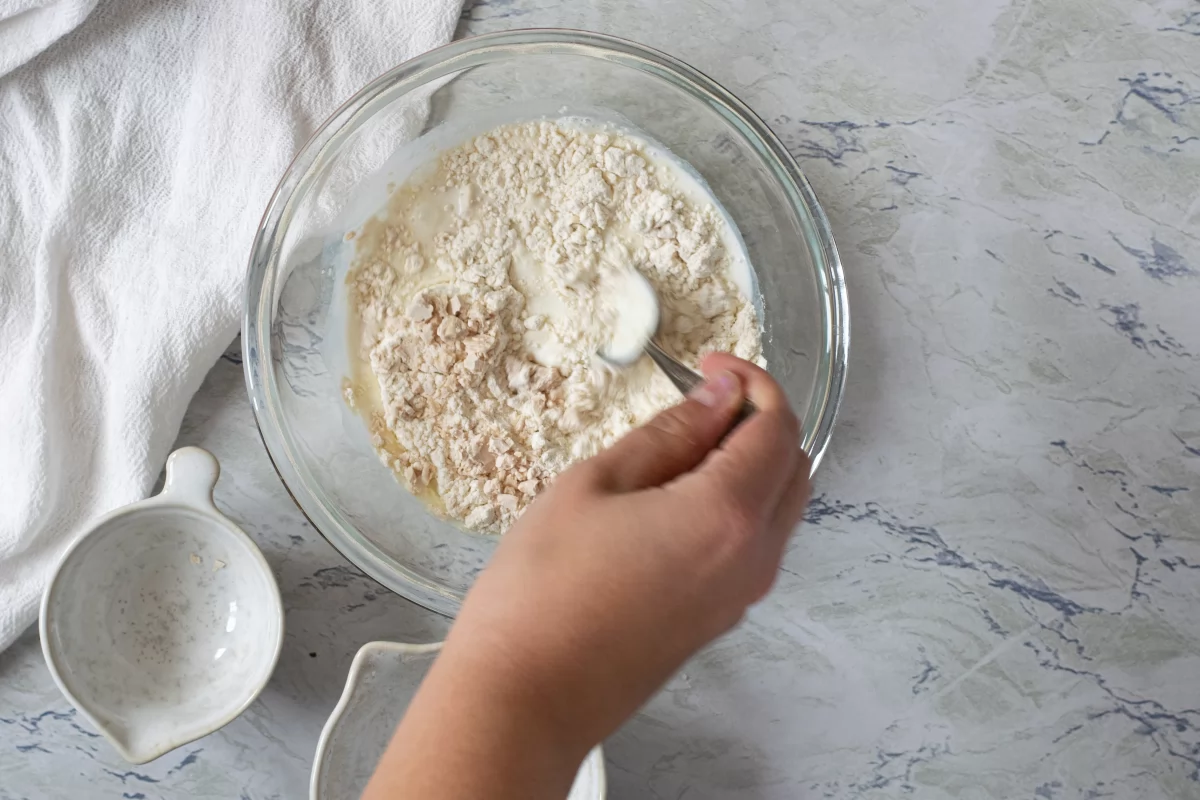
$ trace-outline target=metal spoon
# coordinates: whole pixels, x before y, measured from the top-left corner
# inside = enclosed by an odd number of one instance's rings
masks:
[[[631,315],[635,313],[641,318],[633,322],[632,330],[621,331],[628,334],[619,348],[612,343],[600,350],[599,357],[617,369],[632,366],[643,354],[648,355],[678,390],[686,396],[697,386],[706,380],[703,375],[688,367],[664,351],[655,339],[661,322],[660,304],[653,287],[645,277],[636,271],[631,271],[629,275],[632,291],[631,302],[622,305],[629,310],[623,312]],[[758,408],[746,398],[731,428],[743,423]]]

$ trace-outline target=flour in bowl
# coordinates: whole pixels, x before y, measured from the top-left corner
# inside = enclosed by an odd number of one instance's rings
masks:
[[[707,351],[727,351],[762,364],[760,326],[749,296],[749,273],[729,226],[708,195],[678,164],[632,135],[561,119],[502,126],[450,150],[394,191],[385,212],[362,227],[348,283],[354,329],[350,344],[363,372],[346,386],[346,401],[364,415],[381,458],[414,492],[428,499],[438,512],[480,533],[502,533],[553,478],[575,461],[589,457],[680,399],[677,392],[647,359],[615,371],[595,355],[613,338],[617,298],[634,269],[649,279],[661,303],[660,344],[684,362],[695,364]]]

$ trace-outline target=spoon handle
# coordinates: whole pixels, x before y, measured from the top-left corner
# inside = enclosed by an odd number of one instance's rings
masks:
[[[650,339],[646,344],[645,351],[667,377],[684,396],[688,395],[694,388],[705,380],[701,374],[691,369],[664,351],[654,340]],[[735,427],[743,422],[758,409],[748,398],[743,404],[731,427]]]

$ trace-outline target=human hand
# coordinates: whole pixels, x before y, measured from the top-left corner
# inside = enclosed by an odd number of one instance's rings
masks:
[[[489,738],[516,736],[545,752],[543,766],[523,768],[569,780],[583,755],[631,715],[699,648],[734,625],[772,585],[788,538],[800,518],[809,496],[809,460],[799,448],[799,425],[780,387],[764,370],[729,355],[713,354],[701,366],[708,380],[681,404],[666,411],[601,454],[564,472],[508,532],[466,599],[444,648],[396,736],[409,735],[408,746],[436,749],[428,738],[452,723],[457,703],[474,702],[475,722],[495,729]],[[745,396],[754,402],[759,410],[726,436]]]
[[[799,448],[799,425],[779,385],[764,371],[729,355],[714,355],[705,360],[702,371],[711,379],[701,391],[624,438],[610,449],[564,473],[506,535],[493,560],[466,601],[447,646],[447,653],[469,648],[489,660],[510,660],[526,678],[539,681],[546,701],[593,745],[634,712],[693,652],[734,625],[749,606],[767,592],[777,572],[787,538],[799,520],[808,498],[808,460]],[[722,441],[746,394],[759,411]]]

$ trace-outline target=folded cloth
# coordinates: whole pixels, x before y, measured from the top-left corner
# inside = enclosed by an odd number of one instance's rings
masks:
[[[97,0],[0,0],[0,75],[6,74],[35,56],[66,33],[79,25],[97,5]]]
[[[0,650],[32,622],[50,570],[89,519],[146,495],[161,469],[189,400],[238,327],[244,269],[257,224],[276,183],[295,152],[326,116],[361,86],[391,66],[451,39],[462,0],[356,0],[350,3],[321,3],[316,0],[0,0],[0,98],[0,337]]]

